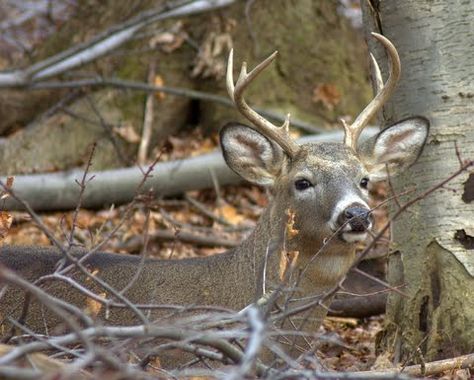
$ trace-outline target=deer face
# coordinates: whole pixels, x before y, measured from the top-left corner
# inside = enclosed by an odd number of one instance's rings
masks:
[[[290,209],[296,213],[296,226],[303,239],[315,239],[320,242],[335,235],[344,242],[351,243],[366,239],[367,231],[372,225],[372,219],[368,203],[368,196],[369,174],[363,165],[352,152],[342,144],[330,143],[305,144],[301,148],[302,158],[287,166],[290,169],[287,174],[275,179],[275,183],[278,188],[287,187],[287,202]]]
[[[274,196],[273,206],[282,214],[288,209],[295,213],[299,238],[309,242],[320,242],[336,235],[339,242],[350,243],[365,240],[368,231],[372,226],[372,219],[368,203],[368,189],[371,183],[385,179],[387,167],[392,176],[405,169],[416,161],[424,145],[428,131],[428,121],[423,118],[412,118],[391,126],[360,146],[356,151],[344,144],[332,143],[317,143],[302,145],[291,160],[280,146],[261,134],[246,126],[231,123],[221,130],[221,143],[226,162],[235,172],[250,182],[258,185],[270,187]]]
[[[344,124],[345,135],[343,144],[309,144],[301,146],[289,135],[289,114],[283,126],[278,127],[262,117],[246,103],[243,94],[249,83],[274,60],[276,52],[248,73],[244,61],[237,83],[233,78],[233,52],[229,56],[227,71],[227,90],[238,110],[253,124],[252,128],[234,124],[227,125],[221,132],[221,143],[227,164],[242,177],[253,183],[272,187],[275,198],[273,206],[281,212],[288,209],[296,213],[296,227],[299,231],[298,238],[317,243],[336,234],[341,242],[350,243],[364,240],[372,224],[369,210],[367,189],[371,181],[385,179],[385,168],[389,169],[391,175],[410,166],[418,157],[426,141],[429,123],[422,117],[408,119],[387,128],[370,140],[359,146],[358,139],[363,129],[393,93],[400,75],[400,62],[398,54],[392,43],[381,34],[371,33],[385,47],[391,62],[390,76],[385,84],[378,90],[377,94],[351,125]],[[381,73],[374,58],[375,73]]]

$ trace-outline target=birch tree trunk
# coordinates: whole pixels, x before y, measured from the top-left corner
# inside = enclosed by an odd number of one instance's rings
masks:
[[[404,291],[409,297],[401,297],[394,292],[389,296],[386,325],[379,342],[381,348],[391,351],[395,362],[406,360],[429,360],[474,351],[474,173],[467,172],[458,177],[447,186],[421,201],[394,223],[393,232],[396,254],[392,255],[389,266],[389,279],[393,285],[407,284]],[[401,0],[394,1],[382,0],[365,4],[364,22],[370,31],[378,31],[393,41],[399,52],[402,64],[402,78],[396,94],[384,109],[384,119],[389,123],[412,115],[423,115],[431,120],[430,136],[419,162],[395,183],[396,193],[415,186],[419,194],[447,177],[460,167],[455,145],[464,159],[474,159],[474,1],[442,0],[423,1]],[[371,48],[380,62],[386,62],[378,46],[371,42]]]

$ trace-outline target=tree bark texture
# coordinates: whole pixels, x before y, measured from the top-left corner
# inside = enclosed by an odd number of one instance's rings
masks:
[[[392,256],[389,267],[389,279],[393,285],[406,284],[406,299],[393,292],[389,297],[387,308],[387,322],[380,341],[382,349],[393,351],[395,361],[431,360],[474,351],[474,173],[461,174],[446,186],[418,203],[393,223],[393,235],[397,254]],[[402,64],[401,82],[391,101],[384,107],[384,118],[389,123],[412,115],[423,115],[431,121],[430,135],[423,153],[416,165],[395,182],[395,192],[415,187],[418,193],[427,190],[461,167],[456,152],[456,145],[462,159],[474,159],[474,127],[472,123],[472,112],[474,104],[474,1],[444,0],[422,1],[399,0],[395,1],[373,1],[364,8],[365,24],[369,30],[384,34],[397,46]],[[371,41],[371,49],[381,62],[384,52]]]

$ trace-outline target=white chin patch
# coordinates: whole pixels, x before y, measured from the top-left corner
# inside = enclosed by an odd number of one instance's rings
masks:
[[[343,232],[341,235],[343,240],[349,243],[352,243],[364,241],[367,237],[368,233],[366,232],[354,233],[356,232]]]

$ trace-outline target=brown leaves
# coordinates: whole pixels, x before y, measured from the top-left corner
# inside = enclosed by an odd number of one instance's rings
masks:
[[[49,378],[51,379],[56,378],[57,372],[64,369],[65,363],[59,360],[53,359],[42,353],[34,352],[29,354],[22,358],[19,364],[23,368],[32,368],[38,369],[43,372],[43,376],[40,378]],[[0,355],[3,356],[18,347],[12,345],[0,344]],[[52,375],[48,377],[46,374]]]
[[[9,191],[12,187],[14,182],[14,178],[13,176],[9,176],[8,178],[7,176],[7,180],[5,186]],[[8,197],[10,195],[6,192],[2,192],[1,199],[4,199]]]
[[[215,214],[224,219],[228,222],[233,225],[237,225],[244,221],[245,217],[239,213],[237,209],[233,206],[229,204],[223,204],[223,205],[216,208],[215,210]]]
[[[150,48],[155,48],[159,47],[163,52],[167,53],[171,53],[181,47],[188,36],[186,32],[183,29],[183,21],[178,21],[169,30],[155,35],[150,39],[149,44]]]
[[[280,255],[279,270],[279,277],[281,281],[285,281],[286,278],[289,273],[295,266],[297,262],[299,255],[299,251],[291,251],[287,252],[286,250],[282,250]]]
[[[327,343],[321,345],[318,351],[318,356],[324,366],[331,369],[349,371],[360,371],[372,369],[371,367],[375,360],[375,349],[374,344],[375,336],[382,330],[383,317],[374,317],[367,320],[359,321],[355,327],[353,323],[347,323],[351,319],[334,319],[331,317],[324,320],[322,329],[325,336],[331,336],[332,344],[328,339]]]
[[[0,241],[6,238],[11,227],[13,219],[12,215],[8,212],[4,211],[0,211]],[[5,185],[6,189],[9,190],[13,187],[14,177],[10,176],[11,177],[8,177]],[[2,192],[0,198],[1,199],[3,200],[9,197],[9,195],[8,191],[3,191]]]
[[[212,137],[206,137],[201,134],[199,130],[195,130],[187,134],[186,138],[171,136],[168,139],[173,154],[172,159],[178,159],[186,157],[192,157],[203,154],[208,153],[216,149],[217,146],[216,139]],[[163,158],[168,159],[168,154],[163,154]]]
[[[316,103],[321,102],[328,110],[332,111],[336,105],[338,105],[341,99],[341,95],[339,91],[335,85],[331,84],[319,84],[314,88],[313,92],[312,101]]]
[[[11,214],[5,211],[0,211],[0,241],[4,239],[7,236],[12,224],[13,218]]]
[[[127,123],[119,127],[114,127],[113,129],[114,133],[115,133],[128,143],[135,144],[139,143],[141,139],[140,137],[131,124]]]
[[[191,76],[196,77],[208,78],[211,77],[218,79],[222,78],[225,72],[227,56],[228,50],[229,52],[233,45],[232,37],[230,32],[235,26],[235,20],[227,20],[223,21],[217,18],[213,18],[210,26],[209,27],[210,29],[200,47],[198,55],[196,58],[193,70]]]
[[[285,280],[290,272],[296,266],[299,256],[299,252],[294,250],[289,252],[285,247],[283,247],[280,254],[279,271],[279,277],[281,281]],[[294,228],[295,220],[295,214],[292,210],[288,209],[287,212],[288,220],[286,226],[286,239],[285,243],[294,238],[298,234],[298,230]]]
[[[160,87],[164,86],[164,81],[163,77],[159,75],[155,75],[153,81],[153,85],[156,86],[160,86]],[[161,101],[165,99],[166,96],[164,92],[158,91],[156,92],[155,93],[155,97],[157,101]]]
[[[86,306],[84,311],[90,316],[95,317],[99,314],[102,308],[102,303],[92,298],[87,298],[86,302]],[[105,293],[100,293],[99,296],[105,299],[106,295]]]
[[[87,296],[86,301],[86,306],[84,309],[85,313],[93,317],[97,317],[100,312],[102,308],[103,304],[97,300]],[[91,271],[91,276],[95,276],[99,273],[99,269],[95,269]],[[104,291],[103,293],[99,293],[98,296],[105,300],[107,295]],[[92,280],[90,277],[86,278],[86,282],[91,282]]]
[[[298,234],[298,230],[294,228],[295,220],[295,213],[289,209],[288,209],[286,213],[288,217],[288,221],[286,225],[286,235],[287,239],[291,240],[292,239]]]

